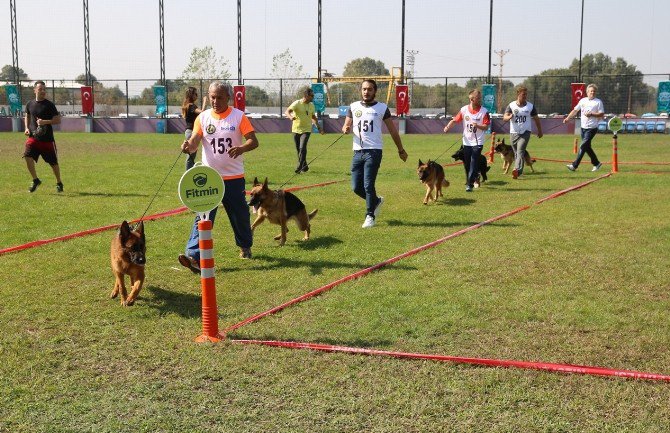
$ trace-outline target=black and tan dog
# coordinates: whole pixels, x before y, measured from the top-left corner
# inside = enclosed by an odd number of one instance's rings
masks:
[[[110,296],[115,299],[121,293],[121,304],[125,306],[129,306],[133,305],[142,287],[145,277],[144,269],[146,261],[146,242],[143,222],[140,222],[138,227],[132,231],[127,221],[123,221],[116,236],[112,239],[111,246],[111,264],[112,270],[115,276],[115,284]],[[127,293],[125,282],[125,274],[130,277],[131,291],[129,296]]]
[[[511,165],[513,165],[515,158],[515,154],[512,146],[505,144],[505,139],[497,140],[494,148],[495,152],[500,154],[503,160],[503,170],[504,174],[507,174]],[[525,165],[529,166],[532,172],[534,172],[533,165],[536,161],[534,158],[533,160],[527,150],[524,153],[524,161]]]
[[[304,232],[304,236],[303,240],[308,240],[310,235],[311,229],[310,221],[316,214],[318,209],[313,210],[311,213],[307,214],[305,206],[302,201],[290,192],[282,190],[271,190],[268,186],[268,178],[261,184],[255,177],[252,189],[250,193],[251,198],[249,204],[259,213],[251,228],[253,230],[267,218],[273,224],[281,225],[281,233],[273,238],[279,241],[279,245],[284,246],[286,239],[286,235],[288,231],[287,222],[290,219],[295,219],[299,229]]]
[[[442,166],[434,161],[428,160],[428,162],[424,163],[419,158],[417,172],[420,181],[425,185],[427,190],[423,202],[424,206],[430,201],[437,201],[437,197],[443,197],[442,190],[442,186],[447,187],[449,186],[449,182],[445,178],[444,170]],[[433,192],[435,189],[435,196],[433,199]]]
[[[486,157],[483,155],[479,155],[478,164],[478,171],[481,178],[482,183],[488,180],[487,173],[490,169],[487,163]],[[466,175],[466,184],[469,169],[469,165],[470,161],[464,161],[464,151],[462,145],[451,157],[456,161],[463,161],[465,169]],[[475,183],[477,187],[479,183],[479,176]]]

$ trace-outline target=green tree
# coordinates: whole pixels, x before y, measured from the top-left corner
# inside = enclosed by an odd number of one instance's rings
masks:
[[[282,79],[282,93],[292,101],[301,86],[304,86],[309,77],[303,70],[303,66],[297,63],[294,59],[288,47],[286,50],[273,56],[272,63],[272,70],[270,76],[276,79],[269,82],[266,88],[269,94],[272,96],[276,95],[278,100],[280,84],[278,79]]]
[[[212,46],[206,46],[202,48],[192,48],[188,65],[177,79],[187,81],[187,85],[193,85],[201,79],[212,80],[226,80],[230,78],[230,74],[228,70],[228,61],[221,57],[217,57],[216,52]]]
[[[359,58],[352,60],[345,65],[343,72],[343,77],[360,77],[383,76],[389,76],[389,71],[385,66],[383,62],[367,57]]]
[[[251,86],[245,86],[245,91],[246,105],[250,106],[265,107],[270,106],[270,98],[266,91],[257,86],[249,85]]]
[[[12,65],[4,65],[0,71],[0,81],[15,82],[15,76],[14,69]],[[29,80],[29,78],[22,68],[18,68],[19,78],[21,80]]]
[[[86,74],[84,73],[77,76],[74,81],[83,85],[87,84],[86,83]],[[91,79],[91,82],[94,83],[98,80],[97,79],[93,74],[90,75]]]

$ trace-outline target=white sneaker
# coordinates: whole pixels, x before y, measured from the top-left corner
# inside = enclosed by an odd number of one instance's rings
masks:
[[[600,169],[602,165],[602,163],[597,164],[599,165],[593,166],[592,171],[594,172]]]
[[[376,218],[379,216],[381,208],[384,202],[384,198],[381,196],[379,196],[379,202],[375,208],[374,213],[374,217]]]
[[[568,164],[566,167],[569,169],[567,170],[574,171],[577,169],[572,165],[574,164]]]
[[[374,217],[367,215],[364,222],[362,225],[362,228],[369,228],[374,227],[375,223],[375,221]]]

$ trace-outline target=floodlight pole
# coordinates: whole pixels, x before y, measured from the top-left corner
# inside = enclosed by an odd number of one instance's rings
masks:
[[[159,0],[159,21],[160,43],[160,81],[163,86],[167,85],[166,84],[165,69],[165,53],[164,30],[164,0]]]
[[[241,0],[237,0],[237,37],[238,59],[238,85],[243,85],[242,76],[242,33],[241,10]]]
[[[405,50],[405,0],[402,0],[402,8],[401,31],[401,73],[400,84],[405,84],[404,58]]]
[[[322,78],[322,62],[321,64],[322,58],[322,0],[318,0],[318,29],[317,46],[318,44],[317,51],[317,82],[321,84]]]
[[[581,3],[581,14],[580,35],[579,58],[578,83],[579,82],[581,82],[582,78],[582,52],[583,32],[584,10],[584,0],[582,0]]]
[[[492,36],[493,14],[493,0],[490,0],[490,11],[489,34],[489,48],[488,53],[489,51],[488,72],[487,83],[491,85],[491,78],[492,56]]]
[[[83,0],[84,26],[84,36],[85,58],[85,83],[88,87],[92,85],[90,62],[90,47],[89,28],[90,30],[89,21],[89,13],[88,0]]]
[[[19,64],[18,57],[18,48],[17,31],[16,8],[16,0],[10,0],[11,29],[12,39],[12,65],[14,73],[14,81],[16,84],[20,84]]]

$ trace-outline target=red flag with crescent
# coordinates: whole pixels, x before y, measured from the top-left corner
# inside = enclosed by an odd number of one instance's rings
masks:
[[[572,104],[569,111],[571,111],[579,102],[583,97],[586,97],[586,87],[585,83],[571,83],[572,97]]]
[[[94,105],[93,90],[91,86],[82,86],[81,89],[82,113],[85,114],[93,114],[94,110]]]
[[[408,85],[396,85],[396,115],[409,114],[410,103],[409,98],[408,90]]]
[[[245,86],[241,85],[236,85],[238,86],[234,86],[234,107],[244,112],[246,107],[245,90]]]

